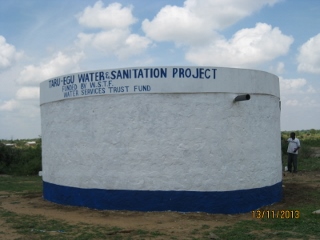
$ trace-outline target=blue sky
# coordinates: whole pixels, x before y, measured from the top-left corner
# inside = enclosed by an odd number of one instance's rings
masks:
[[[320,129],[320,1],[314,0],[173,0],[144,1],[140,0],[121,0],[117,1],[101,0],[57,0],[53,1],[33,0],[0,0],[0,139],[10,139],[33,138],[41,135],[39,97],[39,83],[52,77],[81,71],[125,67],[146,66],[196,66],[200,65],[222,67],[236,67],[262,70],[279,75],[282,107],[281,116],[281,130]]]

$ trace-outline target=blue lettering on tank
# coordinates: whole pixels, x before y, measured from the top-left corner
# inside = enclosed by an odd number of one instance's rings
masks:
[[[60,86],[60,78],[54,78],[56,79],[49,80],[49,88]]]

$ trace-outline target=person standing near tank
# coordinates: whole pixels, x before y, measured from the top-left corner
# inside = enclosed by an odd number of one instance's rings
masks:
[[[295,137],[295,133],[293,132],[290,133],[290,138],[288,138],[288,147],[287,151],[288,155],[288,171],[291,172],[292,172],[292,163],[293,165],[293,172],[296,173],[297,171],[297,163],[298,151],[300,148],[300,143],[299,139]]]

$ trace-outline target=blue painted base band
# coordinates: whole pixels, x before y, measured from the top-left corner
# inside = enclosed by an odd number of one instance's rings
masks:
[[[95,209],[106,210],[122,210],[145,211],[166,211],[168,210],[182,212],[197,212],[218,213],[231,214],[248,212],[255,209],[281,201],[282,197],[282,181],[272,186],[245,190],[241,190],[217,192],[180,191],[157,191],[135,190],[114,190],[92,189],[85,189],[58,185],[47,182],[43,182],[43,189],[44,199],[60,204],[78,206],[82,206]]]

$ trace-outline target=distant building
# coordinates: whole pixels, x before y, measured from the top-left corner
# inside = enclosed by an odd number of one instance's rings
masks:
[[[29,141],[31,142],[26,142],[26,144],[24,145],[31,146],[35,146],[36,144],[36,142],[34,141]]]
[[[6,144],[5,145],[5,146],[10,147],[16,147],[16,144],[8,143]]]

